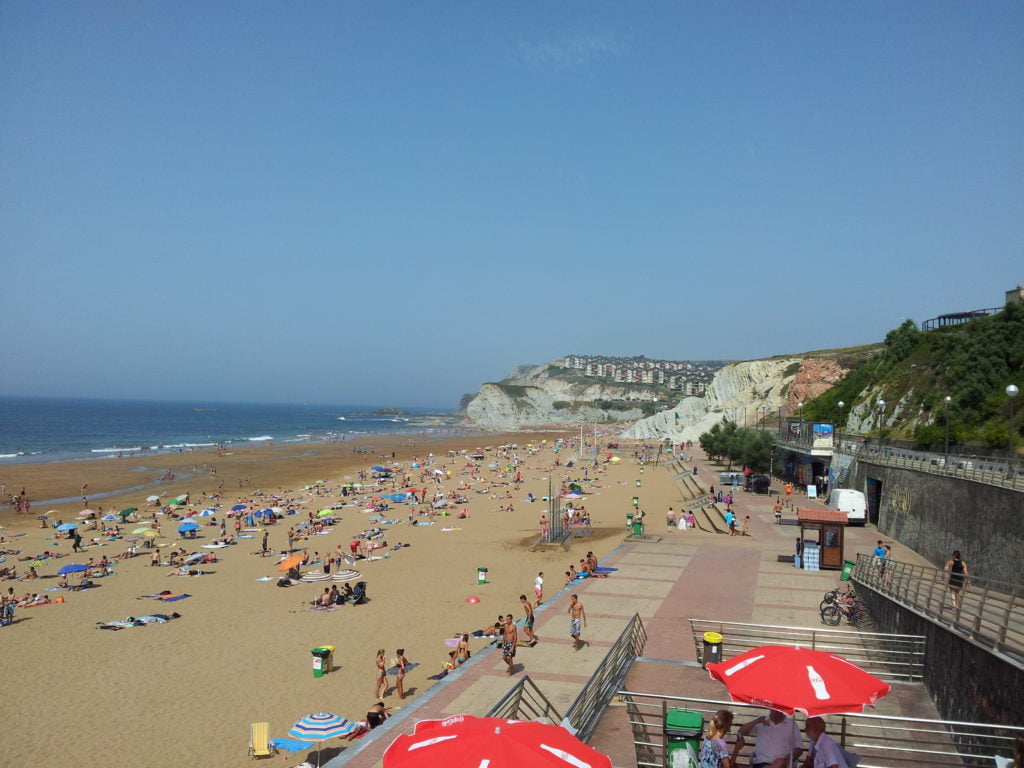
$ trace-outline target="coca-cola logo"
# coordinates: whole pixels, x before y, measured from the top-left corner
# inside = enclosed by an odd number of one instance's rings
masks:
[[[465,715],[455,715],[457,716],[452,716],[441,721],[441,727],[448,727],[448,726],[461,723],[465,721]]]

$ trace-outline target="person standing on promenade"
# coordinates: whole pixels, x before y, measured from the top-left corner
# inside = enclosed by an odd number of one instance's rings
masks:
[[[732,768],[734,762],[729,756],[728,746],[724,738],[732,726],[733,714],[727,710],[719,710],[708,724],[706,736],[701,744],[698,762],[699,768]]]
[[[776,525],[782,525],[782,513],[783,507],[781,499],[776,501],[774,508],[774,513],[775,521]]]
[[[526,636],[526,645],[535,646],[538,640],[533,629],[534,623],[534,614],[533,607],[530,603],[525,594],[519,596],[525,614],[524,633]]]
[[[967,565],[961,558],[961,554],[959,550],[953,551],[951,559],[946,563],[944,570],[949,572],[949,587],[953,609],[959,608],[959,600],[961,591],[965,584],[965,579],[968,574],[968,569]]]
[[[384,657],[385,653],[385,649],[378,649],[375,661],[376,667],[376,671],[375,698],[381,699],[385,696],[388,688],[388,684],[386,674],[386,669]]]
[[[516,649],[518,642],[518,633],[512,615],[508,614],[505,618],[502,630],[502,657],[508,666],[508,676],[514,675],[515,671],[515,661]]]
[[[534,585],[536,599],[535,604],[539,608],[543,598],[543,587],[544,581],[543,576],[543,572],[539,572],[535,580],[535,587]]]
[[[581,640],[581,622],[583,627],[587,627],[587,618],[583,604],[578,601],[578,596],[573,593],[568,610],[570,617],[570,634],[574,642],[574,652],[578,652],[581,647],[589,645],[589,642]]]
[[[750,762],[751,768],[789,768],[791,759],[795,760],[802,752],[802,740],[796,721],[776,710],[769,710],[768,715],[759,717],[745,724],[738,729],[738,739],[732,755],[734,763],[742,744],[741,740],[753,732],[756,743]]]

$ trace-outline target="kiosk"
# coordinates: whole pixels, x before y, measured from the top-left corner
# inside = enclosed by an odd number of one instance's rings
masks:
[[[800,542],[808,542],[807,534],[813,531],[817,532],[818,562],[821,570],[842,570],[844,566],[844,533],[847,522],[847,514],[840,510],[805,509],[800,508],[797,515],[800,528]]]

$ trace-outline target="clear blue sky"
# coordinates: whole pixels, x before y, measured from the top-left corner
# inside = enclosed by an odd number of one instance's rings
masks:
[[[903,320],[1002,304],[1003,293],[1024,278],[1024,2],[508,2],[262,1],[18,2],[0,2],[0,393],[454,406],[459,396],[521,364],[546,362],[569,353],[743,359],[877,341]]]

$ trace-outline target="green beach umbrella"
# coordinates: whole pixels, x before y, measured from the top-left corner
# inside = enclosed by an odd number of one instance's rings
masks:
[[[121,510],[120,509],[120,514],[129,514],[133,513],[137,511],[137,507],[129,507]]]

